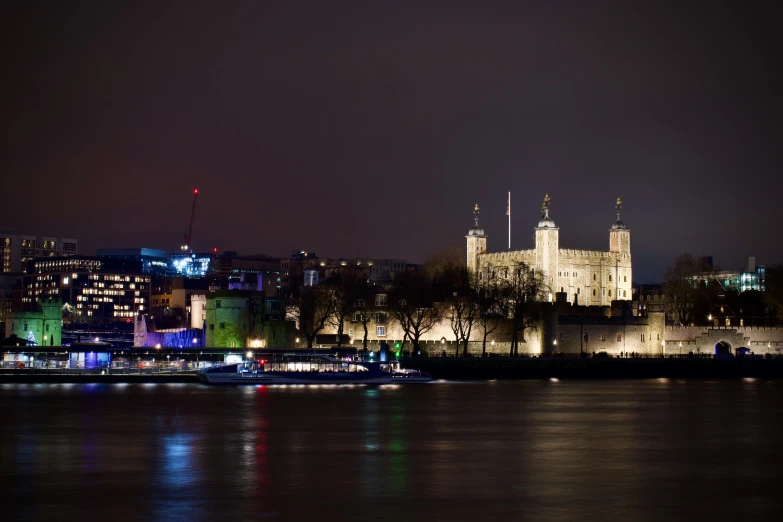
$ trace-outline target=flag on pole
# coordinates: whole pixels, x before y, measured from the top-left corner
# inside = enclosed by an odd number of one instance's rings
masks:
[[[508,217],[508,248],[510,251],[511,247],[511,227],[510,206],[510,190],[508,193],[508,200],[507,205],[506,214]]]

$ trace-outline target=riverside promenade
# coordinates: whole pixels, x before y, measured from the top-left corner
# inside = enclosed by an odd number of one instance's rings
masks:
[[[637,379],[660,378],[719,379],[753,378],[783,379],[783,358],[763,358],[753,357],[730,359],[700,358],[622,358],[536,357],[489,357],[485,358],[465,357],[407,357],[400,360],[402,368],[412,368],[429,373],[436,380],[474,381],[540,379]],[[0,384],[11,383],[199,383],[196,371],[176,370],[129,370],[125,369],[97,370],[25,368],[17,369],[0,369]]]
[[[404,367],[411,367],[431,374],[434,379],[461,380],[507,380],[553,378],[576,379],[620,379],[675,378],[715,379],[752,377],[757,378],[783,378],[783,358],[765,358],[753,357],[724,359],[708,358],[649,358],[645,357],[631,358],[589,357],[558,357],[489,357],[485,358],[465,357],[443,357],[403,358],[400,363]]]
[[[33,368],[23,368],[21,369],[0,369],[0,384],[23,383],[39,383],[43,384],[50,383],[137,383],[195,383],[199,382],[195,371],[138,371],[132,372],[114,369],[110,371],[105,369],[101,370],[86,370],[59,368],[55,369]]]

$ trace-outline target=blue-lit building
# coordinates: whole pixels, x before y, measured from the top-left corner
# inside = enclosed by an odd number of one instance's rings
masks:
[[[173,276],[186,277],[204,277],[209,273],[215,270],[213,266],[218,254],[210,253],[183,253],[181,254],[171,254],[169,257],[169,271]]]
[[[146,248],[101,248],[96,250],[96,257],[107,259],[130,261],[139,263],[144,274],[148,274],[154,276],[165,276],[169,275],[169,268],[168,255],[165,251],[161,250]]]
[[[725,290],[731,290],[740,293],[751,290],[758,291],[765,291],[766,287],[766,266],[756,264],[755,257],[752,256],[747,259],[746,267],[742,270],[723,270],[713,271],[709,270],[698,275],[692,279],[696,282],[702,281],[708,286],[717,284]],[[712,261],[712,257],[704,258],[706,261],[706,266],[711,269]]]

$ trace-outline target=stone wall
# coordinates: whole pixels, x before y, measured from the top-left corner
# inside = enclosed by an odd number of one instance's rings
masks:
[[[777,327],[701,327],[667,326],[665,330],[666,352],[670,354],[687,354],[692,352],[696,354],[715,354],[715,344],[725,342],[729,344],[733,353],[740,347],[750,348],[754,354],[764,355],[766,354],[779,355],[783,354],[783,328]]]

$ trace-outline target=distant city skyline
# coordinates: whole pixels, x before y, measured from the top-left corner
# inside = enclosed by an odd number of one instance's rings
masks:
[[[506,193],[512,193],[512,249],[530,248],[543,194],[550,194],[563,245],[604,251],[617,197],[624,201],[624,220],[633,233],[634,281],[656,282],[678,254],[712,255],[722,267],[741,267],[749,254],[768,266],[783,261],[783,244],[769,238],[772,225],[783,220],[778,186],[783,109],[777,68],[777,18],[772,6],[616,2],[568,5],[496,2],[387,4],[315,2],[307,6],[254,2],[225,6],[196,0],[186,8],[135,3],[8,4],[2,8],[6,40],[0,52],[6,70],[0,90],[4,205],[0,205],[0,225],[25,233],[78,238],[81,253],[103,248],[136,246],[176,251],[188,229],[193,188],[200,188],[192,241],[195,251],[226,250],[277,255],[303,249],[330,256],[400,257],[416,263],[445,248],[461,248],[478,202],[490,252],[507,248]]]
[[[368,259],[384,257],[380,255],[367,255],[364,249],[358,245],[349,253],[302,247],[292,247],[285,251],[243,250],[229,246],[225,248],[211,247],[200,248],[196,240],[191,251],[199,253],[215,253],[220,254],[231,251],[237,252],[241,255],[266,255],[272,257],[287,258],[293,252],[314,252],[323,258],[343,259],[358,258]],[[674,259],[663,259],[657,267],[648,260],[640,259],[636,251],[640,246],[634,233],[631,251],[634,261],[634,271],[633,282],[642,284],[661,282],[665,268],[673,264]],[[181,249],[164,246],[158,247],[150,245],[151,241],[141,240],[141,244],[125,244],[122,238],[115,238],[110,246],[92,241],[88,236],[84,239],[78,238],[80,255],[94,255],[102,249],[128,248],[143,249],[155,248],[170,254],[181,254]],[[690,253],[698,257],[712,257],[716,267],[725,270],[740,270],[746,266],[748,257],[755,257],[759,265],[769,266],[779,264],[779,259],[771,260],[760,259],[752,253],[733,255],[725,260],[709,251],[701,252],[688,250],[674,254]],[[385,257],[405,259],[411,263],[423,263],[431,256],[448,251],[464,250],[464,241],[460,244],[448,244],[437,250],[428,251],[413,259],[407,258],[392,251],[388,252]],[[488,237],[489,251],[506,251],[508,246],[504,243],[508,229],[503,230],[498,226],[495,230],[485,229]],[[602,238],[606,244],[588,244],[568,231],[569,225],[558,223],[561,236],[579,243],[574,247],[589,250],[599,250],[607,247],[606,237]],[[516,222],[524,218],[515,217],[520,210],[512,206],[512,237],[523,236],[522,225]],[[532,248],[535,242],[533,236],[534,223],[530,228],[530,238],[526,245],[512,240],[512,250]],[[5,233],[18,234],[15,228],[0,228]],[[502,224],[508,227],[508,218],[504,211],[502,218]],[[485,219],[481,218],[481,226],[484,227]],[[464,234],[456,240],[464,239]],[[498,212],[489,212],[491,216]],[[480,213],[484,214],[483,206]]]

